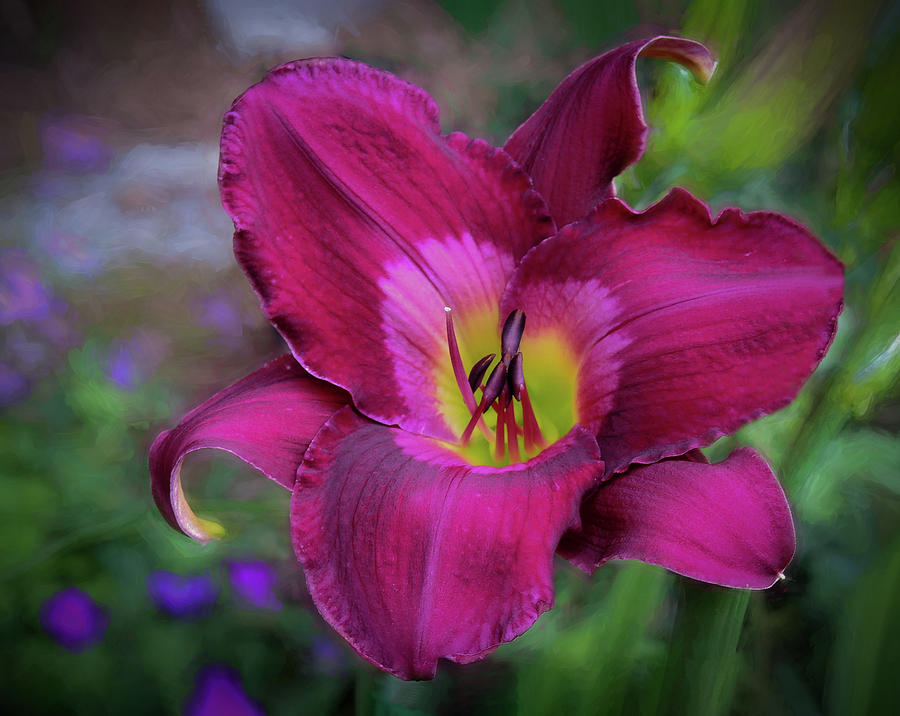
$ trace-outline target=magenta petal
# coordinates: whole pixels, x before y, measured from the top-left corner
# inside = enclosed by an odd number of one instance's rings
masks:
[[[725,586],[756,589],[767,588],[781,577],[795,550],[795,536],[790,512],[784,493],[766,462],[750,448],[741,448],[721,463],[712,465],[676,459],[634,468],[606,482],[581,506],[582,529],[565,534],[558,552],[588,573],[611,559],[637,560],[658,565],[695,579]]]
[[[596,483],[602,468],[593,438],[579,427],[530,462],[501,468],[468,465],[436,441],[368,422],[348,408],[336,414],[314,440],[298,475],[292,502],[291,520],[295,550],[304,567],[311,594],[324,618],[366,659],[402,679],[432,679],[439,657],[464,663],[476,660],[527,630],[553,602],[552,557],[563,531],[579,528],[578,511],[582,496]]]
[[[444,306],[452,306],[458,321],[483,310],[495,312],[502,292],[517,262],[532,245],[553,232],[553,224],[526,174],[502,151],[460,135],[440,136],[437,107],[425,92],[385,72],[339,58],[296,62],[276,69],[237,100],[225,120],[221,146],[220,183],[224,205],[235,222],[235,254],[261,297],[267,315],[286,339],[298,360],[313,374],[350,390],[357,408],[378,421],[445,438],[452,436],[433,399],[436,363],[449,361],[444,330]]]
[[[176,428],[162,432],[152,444],[149,459],[152,491],[157,507],[170,524],[195,539],[206,540],[211,538],[207,523],[195,516],[185,499],[180,480],[181,463],[188,453],[203,448],[218,448],[232,453],[288,489],[293,488],[297,468],[312,437],[334,412],[349,402],[349,396],[342,390],[308,375],[289,354],[268,363],[252,374],[220,392],[189,413]]]
[[[632,462],[649,463],[700,447],[789,402],[820,361],[831,342],[842,305],[843,266],[803,227],[777,214],[727,209],[713,221],[706,206],[682,189],[674,189],[663,201],[638,214],[616,199],[606,200],[582,222],[577,222],[535,248],[521,263],[503,300],[503,309],[522,308],[528,317],[530,332],[557,331],[567,336],[580,364],[576,389],[577,422],[596,433],[608,473],[622,471]]]
[[[706,82],[714,71],[716,63],[703,45],[687,39],[661,36],[652,39],[632,42],[604,54],[579,67],[564,80],[537,111],[513,133],[503,148],[531,174],[536,188],[549,204],[552,215],[559,226],[581,218],[601,200],[613,195],[612,179],[643,155],[648,127],[644,122],[634,64],[639,56],[673,60],[689,68],[699,80]]]

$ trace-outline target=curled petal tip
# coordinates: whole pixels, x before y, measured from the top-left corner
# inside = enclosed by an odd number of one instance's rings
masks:
[[[712,59],[712,62],[698,73],[695,70],[695,76],[702,84],[707,84],[715,73],[718,66],[718,61]]]
[[[689,70],[697,81],[703,84],[707,84],[715,72],[718,63],[704,45],[695,41],[676,37],[662,36],[651,40],[638,54],[643,57],[663,59],[677,62]]]
[[[175,428],[160,433],[150,448],[149,463],[152,493],[158,509],[172,526],[193,538],[203,542],[223,537],[225,531],[218,523],[198,517],[190,507],[182,486],[181,469],[185,457],[196,450],[213,448],[232,453],[287,489],[292,489],[297,469],[313,435],[332,414],[348,402],[346,393],[307,374],[289,354],[268,363],[252,374],[221,391],[189,413]]]
[[[679,37],[660,36],[628,43],[591,60],[570,74],[554,91],[541,107],[512,134],[503,148],[530,174],[536,189],[547,202],[558,227],[583,218],[599,201],[614,195],[613,179],[642,156],[646,145],[647,126],[644,120],[635,67],[637,57],[649,57],[674,61],[688,68],[697,80],[704,83],[712,76],[716,63],[709,51],[701,43]]]
[[[181,466],[179,465],[176,469],[170,488],[171,492],[171,504],[175,519],[179,528],[187,535],[203,543],[222,538],[226,532],[222,525],[214,521],[198,517],[191,508],[184,494],[181,479]]]

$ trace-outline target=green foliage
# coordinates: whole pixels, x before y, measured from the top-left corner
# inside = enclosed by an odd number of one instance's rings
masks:
[[[517,676],[517,697],[520,714],[543,714],[557,711],[574,715],[596,713],[600,704],[604,713],[629,713],[648,687],[647,678],[650,664],[659,657],[659,643],[652,635],[670,576],[660,569],[640,564],[630,564],[618,570],[611,584],[605,579],[596,579],[587,594],[576,595],[585,586],[568,584],[568,589],[561,589],[560,599],[564,605],[542,618],[541,627],[521,637],[516,646]]]

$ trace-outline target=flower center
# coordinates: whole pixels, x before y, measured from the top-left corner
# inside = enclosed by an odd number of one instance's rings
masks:
[[[466,422],[455,420],[459,430],[459,445],[454,449],[474,464],[504,465],[524,461],[537,454],[552,441],[561,436],[574,424],[574,389],[575,371],[562,342],[547,334],[527,343],[542,365],[529,367],[529,371],[536,367],[535,374],[541,377],[550,391],[537,391],[545,400],[535,401],[526,382],[522,345],[526,322],[524,312],[518,309],[509,314],[501,331],[498,362],[494,363],[497,353],[489,353],[471,363],[468,370],[460,352],[451,308],[445,307],[447,340],[457,402],[461,396],[466,409]],[[546,413],[539,421],[535,405],[541,413]]]

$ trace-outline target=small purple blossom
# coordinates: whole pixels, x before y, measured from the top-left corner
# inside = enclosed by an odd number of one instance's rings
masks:
[[[38,248],[64,272],[93,276],[104,266],[105,256],[95,248],[87,238],[76,233],[55,228],[49,228],[36,234],[36,243]]]
[[[72,587],[59,592],[45,601],[41,609],[41,621],[46,632],[61,645],[74,652],[79,652],[101,640],[106,632],[108,618],[105,612],[92,600],[90,596],[78,588]]]
[[[0,406],[16,403],[28,394],[31,383],[46,373],[75,342],[77,327],[70,306],[54,292],[53,287],[44,281],[38,263],[19,249],[0,250],[0,326],[3,332],[3,340],[0,344]]]
[[[25,398],[28,394],[30,387],[27,377],[20,372],[5,364],[0,361],[0,407],[11,405]]]
[[[107,378],[118,387],[127,391],[135,390],[139,382],[139,371],[132,348],[126,343],[118,342],[111,347],[107,361]]]
[[[230,582],[232,587],[246,604],[255,608],[279,610],[283,603],[274,595],[274,588],[278,580],[278,575],[271,565],[263,561],[252,560],[250,561],[232,561],[227,563]]]
[[[333,675],[338,675],[348,671],[350,663],[345,652],[333,639],[324,636],[318,635],[313,638],[311,650],[312,664],[315,671],[322,674]]]
[[[218,665],[206,667],[199,671],[195,679],[195,687],[184,706],[183,713],[187,716],[262,716],[265,712],[249,698],[243,688],[238,674],[231,669]]]
[[[41,128],[41,145],[44,157],[44,162],[47,167],[79,174],[101,171],[107,167],[112,156],[112,149],[101,137],[103,123],[95,118],[73,116],[44,118]]]
[[[225,344],[237,344],[243,335],[243,319],[238,308],[226,293],[218,292],[198,300],[197,308],[197,321],[199,325],[214,330],[217,335],[217,342]]]
[[[145,331],[139,331],[127,338],[114,340],[108,350],[106,360],[106,376],[110,382],[125,391],[133,391],[154,373],[160,361],[167,351],[166,341],[159,336]]]
[[[18,251],[12,250],[0,254],[0,325],[8,325],[17,320],[30,321],[38,321],[48,317],[53,307],[53,299],[52,294],[41,280],[36,266],[25,255]]]
[[[151,599],[158,609],[176,617],[193,617],[207,612],[218,598],[218,590],[209,575],[189,576],[181,575],[168,571],[160,570],[152,573],[147,579],[147,588]]]

